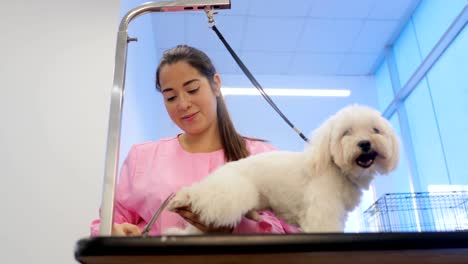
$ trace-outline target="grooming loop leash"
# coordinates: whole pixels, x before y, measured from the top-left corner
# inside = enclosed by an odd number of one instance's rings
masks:
[[[220,39],[227,49],[236,62],[244,73],[258,90],[262,96],[271,106],[282,118],[304,141],[309,142],[308,138],[297,128],[293,125],[291,121],[285,116],[273,101],[258,82],[234,51],[217,28],[215,22],[214,15],[218,13],[212,8],[205,8],[205,12],[208,18],[208,23],[209,27],[213,30]]]

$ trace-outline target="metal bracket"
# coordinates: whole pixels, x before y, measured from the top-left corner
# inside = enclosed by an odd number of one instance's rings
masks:
[[[218,13],[218,12],[214,11],[216,10],[211,6],[206,6],[204,9],[205,12],[207,16],[208,20],[208,25],[210,28],[214,26],[216,23],[214,17],[214,15]]]

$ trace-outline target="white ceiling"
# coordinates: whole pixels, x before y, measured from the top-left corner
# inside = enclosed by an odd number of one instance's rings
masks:
[[[290,0],[286,1],[272,0],[231,0],[231,10],[220,10],[215,17],[217,27],[253,74],[292,75],[372,75],[383,56],[385,46],[393,43],[413,12],[420,0]],[[207,52],[214,62],[221,74],[241,74],[241,71],[213,31],[208,28],[206,14],[200,12],[152,13],[153,30],[159,57],[163,50],[183,43],[195,46]]]

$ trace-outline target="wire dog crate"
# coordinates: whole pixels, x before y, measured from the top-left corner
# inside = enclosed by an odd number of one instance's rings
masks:
[[[441,192],[395,193],[386,194],[378,200],[364,212],[364,225],[367,232],[416,232],[439,231],[468,231],[468,191],[453,191],[451,192]]]

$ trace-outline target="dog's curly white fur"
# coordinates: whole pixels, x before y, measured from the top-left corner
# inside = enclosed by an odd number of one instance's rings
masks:
[[[359,203],[363,189],[368,189],[372,179],[378,174],[387,174],[397,166],[399,155],[399,145],[398,140],[389,122],[377,111],[365,106],[353,105],[341,110],[325,122],[313,133],[309,144],[303,152],[295,152],[277,151],[259,154],[237,161],[228,163],[215,171],[200,182],[181,189],[168,205],[170,210],[183,206],[191,206],[192,210],[199,215],[202,223],[210,223],[216,226],[235,226],[245,214],[257,219],[256,210],[271,209],[275,214],[291,224],[299,226],[304,232],[343,232],[348,212],[352,211]],[[173,229],[166,230],[165,234],[193,234],[201,232],[191,226],[184,230]]]

